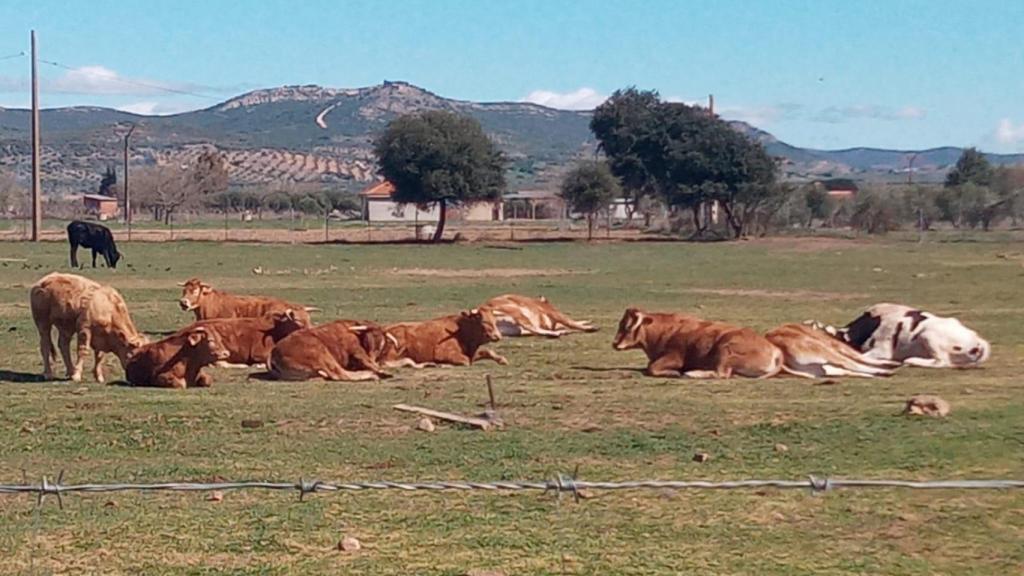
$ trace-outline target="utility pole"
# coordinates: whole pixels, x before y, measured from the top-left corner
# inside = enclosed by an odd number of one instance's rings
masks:
[[[42,216],[40,159],[40,123],[39,100],[37,68],[37,51],[35,31],[31,30],[31,80],[32,102],[31,130],[32,142],[32,228],[31,239],[34,243],[39,241],[42,230]]]
[[[129,130],[124,136],[123,172],[124,188],[124,198],[125,220],[127,227],[127,237],[130,242],[132,238],[132,216],[131,199],[129,185],[129,139],[136,127],[134,124],[131,124]]]
[[[913,165],[919,153],[915,153],[911,154],[908,160],[908,171],[907,169],[908,177],[908,185],[913,184]]]
[[[713,94],[709,94],[708,99],[708,106],[709,114],[713,116],[714,114],[714,98]]]

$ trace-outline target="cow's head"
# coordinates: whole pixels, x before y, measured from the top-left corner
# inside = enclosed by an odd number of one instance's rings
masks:
[[[950,350],[949,354],[951,363],[957,367],[975,367],[988,360],[990,353],[990,344],[971,329],[963,329],[950,334]]]
[[[94,347],[99,347],[112,351],[124,365],[132,352],[148,343],[148,339],[138,331],[133,322],[124,300],[116,290],[108,286],[97,289],[90,302],[88,316],[94,342]]]
[[[502,336],[492,310],[488,308],[473,308],[475,309],[461,312],[459,325],[461,331],[465,332],[472,339],[479,342],[495,342],[501,340]]]
[[[202,297],[212,292],[212,287],[196,278],[193,278],[183,283],[178,284],[183,287],[181,298],[179,300],[179,305],[183,311],[192,311],[199,307]]]
[[[367,323],[350,326],[349,330],[356,334],[359,338],[360,344],[369,357],[375,361],[379,360],[384,354],[391,342],[396,341],[394,337],[386,332],[383,328],[372,323],[368,322]]]
[[[273,327],[271,330],[271,338],[276,342],[282,339],[288,335],[298,330],[309,327],[304,321],[298,318],[294,310],[288,309],[283,312],[275,312],[270,315],[273,322]]]
[[[641,347],[646,343],[646,327],[653,322],[653,318],[646,315],[638,309],[634,308],[628,308],[620,321],[618,329],[612,344],[614,349],[619,350],[626,350]]]
[[[192,349],[196,355],[196,359],[205,364],[228,359],[230,356],[230,351],[226,349],[218,334],[214,331],[209,330],[201,326],[190,329],[184,333],[188,346]]]
[[[107,257],[109,258],[111,268],[115,268],[116,269],[118,261],[122,258],[122,253],[118,252],[116,248],[111,248]]]

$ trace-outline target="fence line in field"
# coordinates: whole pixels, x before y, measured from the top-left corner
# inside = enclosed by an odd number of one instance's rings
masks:
[[[535,491],[573,494],[578,502],[581,490],[594,491],[650,490],[683,490],[700,489],[719,490],[771,488],[778,489],[805,489],[815,493],[836,489],[867,489],[896,488],[920,490],[1000,490],[1024,488],[1024,480],[990,479],[935,480],[921,481],[885,479],[866,479],[832,478],[811,476],[802,480],[771,479],[767,480],[752,479],[721,481],[655,480],[604,481],[579,480],[573,476],[561,475],[549,480],[529,481],[423,481],[411,482],[389,481],[327,482],[316,480],[300,480],[296,482],[276,482],[254,481],[228,482],[104,483],[63,484],[63,471],[54,483],[44,476],[39,484],[0,484],[0,494],[37,494],[37,505],[42,505],[45,496],[55,495],[61,508],[63,504],[62,494],[70,493],[149,492],[165,491],[174,492],[197,492],[239,490],[297,491],[301,499],[307,494],[322,492],[396,490],[402,492],[425,491],[477,491],[506,492]]]

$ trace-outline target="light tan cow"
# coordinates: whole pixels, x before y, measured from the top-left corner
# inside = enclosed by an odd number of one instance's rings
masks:
[[[194,312],[196,321],[218,318],[262,317],[272,313],[293,310],[297,321],[308,326],[312,325],[308,312],[318,309],[288,302],[281,299],[266,296],[236,295],[214,289],[212,286],[195,277],[185,282],[179,284],[183,289],[179,304],[182,310]]]
[[[67,375],[73,381],[81,381],[85,358],[91,348],[95,359],[93,374],[98,382],[104,382],[103,354],[114,353],[125,368],[130,352],[146,343],[147,339],[138,331],[133,323],[124,300],[115,289],[77,275],[54,272],[40,279],[30,290],[30,303],[33,319],[38,331],[45,378],[53,379],[52,362],[55,355],[50,333],[55,326],[58,332],[58,345],[66,367]],[[70,343],[73,336],[77,336],[77,360],[72,362]]]
[[[588,321],[576,321],[564,314],[556,308],[543,296],[536,298],[514,294],[505,294],[489,299],[480,306],[491,310],[495,318],[497,325],[503,336],[541,335],[555,338],[574,332],[593,332],[599,330]]]
[[[628,308],[622,318],[612,346],[615,350],[643,349],[649,360],[645,373],[651,377],[729,378],[735,375],[753,378],[766,378],[774,376],[783,370],[783,356],[781,351],[764,337],[751,329],[718,322],[714,322],[687,315],[645,312],[635,308]]]
[[[767,332],[765,337],[782,351],[784,360],[783,370],[788,374],[808,378],[837,377],[847,376],[856,377],[865,377],[890,376],[898,363],[878,360],[867,357],[849,345],[820,330],[807,325],[795,324],[787,324]]]

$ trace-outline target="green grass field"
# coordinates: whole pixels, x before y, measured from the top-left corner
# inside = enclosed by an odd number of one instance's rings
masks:
[[[177,282],[197,275],[224,290],[272,294],[322,308],[317,319],[364,318],[386,321],[425,319],[467,308],[499,292],[543,294],[572,316],[594,320],[601,332],[558,339],[506,339],[495,346],[512,361],[506,368],[485,361],[470,368],[405,371],[379,384],[246,382],[246,371],[214,370],[214,388],[176,391],[31,380],[42,369],[27,300],[27,288],[44,273],[67,268],[64,243],[0,244],[0,482],[35,481],[64,469],[66,482],[244,479],[299,480],[546,479],[579,466],[582,479],[683,479],[804,478],[808,475],[907,479],[1024,478],[1024,248],[1010,241],[867,242],[789,239],[719,244],[658,243],[405,246],[308,246],[189,243],[124,245],[130,267],[83,271],[122,290],[139,328],[151,333],[176,329],[190,319],[176,307]],[[1017,492],[836,491],[825,494],[767,491],[601,493],[579,503],[538,494],[373,492],[313,495],[300,502],[293,493],[229,492],[217,503],[200,494],[68,495],[61,512],[52,499],[38,512],[31,497],[0,496],[0,573],[313,574],[461,574],[491,568],[506,574],[1016,574],[1024,570],[1024,494]],[[889,380],[822,383],[792,379],[701,382],[644,378],[633,369],[644,366],[642,352],[613,352],[609,343],[625,306],[684,311],[760,328],[812,318],[840,324],[879,301],[898,301],[958,316],[993,342],[993,358],[984,369],[968,371],[905,369]],[[482,411],[485,374],[493,375],[505,431],[482,432],[440,425],[434,434],[417,431],[415,417],[390,408],[399,401],[468,414]],[[904,400],[914,393],[938,393],[954,406],[947,420],[899,417]],[[347,554],[334,548],[344,534],[360,538],[363,550]],[[707,463],[691,461],[697,450],[711,454]],[[242,428],[248,418],[265,422],[261,428]]]

